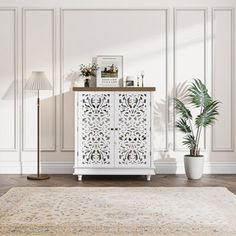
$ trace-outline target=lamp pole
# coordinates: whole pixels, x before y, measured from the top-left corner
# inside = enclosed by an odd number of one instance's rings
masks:
[[[39,91],[38,89],[37,105],[37,175],[38,179],[40,177],[39,166],[39,161],[40,149],[39,151],[40,147],[40,132],[39,134],[40,130],[40,104]]]
[[[27,179],[32,180],[43,180],[51,178],[49,176],[44,174],[40,174],[40,103],[39,90],[37,90],[37,175],[33,175],[27,176]]]

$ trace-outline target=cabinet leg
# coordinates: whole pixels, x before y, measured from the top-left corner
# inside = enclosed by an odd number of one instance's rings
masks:
[[[147,175],[146,177],[148,182],[149,181],[151,180],[151,175]]]
[[[78,175],[78,181],[82,181],[82,175]]]

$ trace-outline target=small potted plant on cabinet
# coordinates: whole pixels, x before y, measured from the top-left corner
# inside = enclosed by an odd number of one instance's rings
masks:
[[[81,64],[80,67],[80,73],[82,77],[83,75],[84,79],[84,86],[86,87],[90,87],[90,83],[91,77],[96,76],[96,72],[98,68],[97,66],[98,65],[94,63],[91,65],[92,64],[87,65]]]
[[[189,155],[184,155],[184,163],[186,176],[190,179],[199,179],[202,177],[204,161],[204,156],[200,154],[200,150],[199,146],[201,135],[202,130],[205,128],[213,125],[216,119],[217,115],[219,115],[218,111],[219,107],[219,101],[215,100],[210,96],[206,87],[199,79],[194,79],[189,88],[188,87],[187,100],[190,101],[186,104],[182,101],[174,97],[176,113],[180,116],[176,123],[176,127],[185,134],[183,141],[183,145],[187,146],[190,151]],[[191,106],[199,111],[199,113],[194,119],[190,109]]]

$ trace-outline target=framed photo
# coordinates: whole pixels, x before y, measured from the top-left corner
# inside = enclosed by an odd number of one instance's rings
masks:
[[[134,85],[134,81],[126,81],[126,87],[133,87]]]
[[[126,87],[134,87],[135,79],[135,77],[133,76],[127,76],[126,79],[125,83]]]
[[[97,63],[98,67],[97,74],[97,79],[96,83],[97,87],[120,87],[118,86],[122,85],[123,73],[123,56],[97,56]]]

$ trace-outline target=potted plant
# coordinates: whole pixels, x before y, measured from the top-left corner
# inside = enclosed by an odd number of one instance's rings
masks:
[[[201,135],[202,129],[213,125],[215,121],[217,116],[219,115],[218,111],[219,107],[219,101],[215,100],[210,96],[206,87],[199,79],[194,79],[187,91],[186,97],[188,101],[187,103],[178,99],[174,97],[176,113],[180,116],[176,123],[176,127],[185,134],[183,141],[183,145],[187,146],[190,151],[190,154],[184,156],[185,173],[189,179],[199,179],[202,177],[204,161],[204,156],[200,154],[200,150],[199,146]],[[199,114],[194,118],[189,108],[191,107],[198,110]]]
[[[92,76],[96,76],[96,72],[98,68],[97,66],[98,65],[94,63],[91,65],[92,64],[87,65],[81,64],[80,67],[80,75],[84,77],[84,85],[85,87],[89,87],[90,86],[89,81],[90,80]]]

